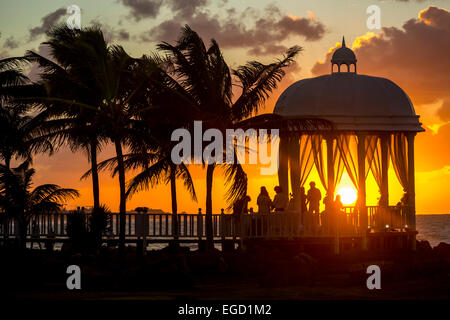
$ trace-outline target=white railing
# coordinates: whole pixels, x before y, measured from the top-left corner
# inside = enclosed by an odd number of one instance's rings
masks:
[[[335,226],[327,225],[326,215],[322,214],[318,217],[307,220],[305,215],[295,212],[280,212],[266,215],[254,214],[243,215],[238,218],[230,214],[212,214],[213,238],[238,238],[242,236],[246,238],[293,238],[303,236],[333,233]],[[173,220],[173,215],[168,213],[126,213],[125,218],[125,237],[132,238],[143,236],[154,238],[169,239],[175,236],[188,239],[196,238],[201,239],[206,237],[205,214],[177,214],[178,227],[176,232]],[[70,214],[66,213],[44,214],[31,217],[27,227],[27,236],[46,237],[68,238],[67,227]],[[408,207],[387,207],[367,206],[368,227],[374,230],[401,229],[408,225]],[[360,233],[360,215],[357,207],[345,207],[338,214],[337,227],[341,235],[356,235]],[[103,235],[108,238],[117,238],[120,230],[120,219],[118,213],[111,213],[109,221],[109,225]],[[17,230],[15,220],[10,218],[7,224],[0,223],[0,236],[3,237],[6,231],[8,236],[17,236]],[[86,213],[83,217],[87,226],[90,214]],[[34,227],[34,223],[38,226],[38,230]]]

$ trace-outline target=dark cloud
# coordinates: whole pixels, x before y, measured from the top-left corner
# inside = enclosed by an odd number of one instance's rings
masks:
[[[162,0],[121,0],[122,4],[130,9],[130,15],[137,21],[146,18],[152,17],[152,18],[157,16],[162,5]],[[184,2],[189,2],[188,0]]]
[[[18,47],[19,45],[18,41],[16,41],[11,35],[10,37],[6,39],[3,45],[3,49],[4,48],[14,49]]]
[[[118,40],[127,41],[130,39],[130,35],[126,30],[122,29],[117,32],[117,36]]]
[[[195,14],[200,8],[204,8],[208,3],[208,0],[168,0],[164,1],[160,0],[119,0],[122,4],[130,9],[130,17],[137,21],[147,18],[153,18],[157,16],[160,10],[164,6],[169,8],[172,12],[181,17],[189,17]],[[225,2],[226,1],[222,1],[221,4]]]
[[[49,30],[51,26],[52,26],[58,22],[60,18],[66,14],[66,9],[64,8],[60,8],[48,14],[41,19],[41,25],[33,28],[29,30],[30,40],[35,40],[38,36],[43,34]]]
[[[115,41],[127,41],[130,39],[130,35],[128,31],[127,32],[124,28],[118,29],[116,29],[105,23],[99,22],[101,21],[97,18],[91,20],[89,24],[95,26],[99,27],[102,31],[105,39],[108,43]]]
[[[354,50],[358,60],[358,72],[390,78],[406,91],[416,105],[435,103],[444,100],[450,99],[450,38],[450,11],[442,8],[429,7],[420,12],[418,18],[412,19],[406,22],[401,29],[395,27],[383,28],[381,33],[376,35],[370,34],[357,38]],[[325,62],[317,62],[311,70],[313,74],[324,74],[330,72],[330,59],[333,52],[328,52]],[[447,114],[445,110],[441,114]]]
[[[425,23],[436,28],[445,30],[450,33],[450,22],[449,11],[445,9],[443,9],[436,7],[432,6],[424,10],[419,13],[419,19],[423,21]]]
[[[288,39],[292,36],[303,36],[305,40],[312,41],[322,38],[326,30],[325,26],[320,22],[312,18],[295,17],[295,16],[282,14],[278,8],[274,6],[268,6],[263,12],[253,9],[248,8],[239,14],[234,10],[227,10],[227,16],[212,15],[207,12],[201,11],[197,11],[194,15],[187,17],[180,15],[175,15],[173,19],[167,20],[163,22],[149,31],[141,35],[142,40],[151,41],[172,41],[176,39],[183,25],[188,24],[191,28],[199,33],[205,40],[213,38],[224,48],[248,48],[250,54],[258,55],[277,54],[284,51],[286,47],[279,43]],[[249,26],[243,22],[254,21],[252,26]]]
[[[208,1],[206,0],[169,0],[167,2],[169,6],[174,12],[179,13],[184,17],[188,17],[194,15],[197,11],[200,8],[205,7]]]

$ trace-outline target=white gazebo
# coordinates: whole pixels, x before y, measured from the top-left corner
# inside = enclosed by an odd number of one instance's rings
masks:
[[[331,74],[301,80],[294,83],[283,92],[276,103],[273,113],[281,116],[285,119],[316,118],[328,120],[332,123],[333,129],[317,130],[281,136],[278,174],[280,186],[285,190],[289,190],[288,180],[291,182],[290,189],[296,200],[296,195],[305,182],[313,166],[317,169],[322,184],[328,194],[334,197],[336,185],[339,181],[345,169],[358,192],[357,208],[359,215],[357,226],[361,234],[363,249],[366,245],[367,230],[375,231],[387,227],[395,227],[399,230],[415,231],[414,139],[416,133],[424,131],[411,101],[406,93],[396,83],[384,78],[357,74],[356,69],[357,60],[353,51],[346,46],[343,38],[342,46],[333,53],[331,64]],[[388,166],[391,161],[399,181],[405,192],[401,205],[395,206],[397,210],[401,210],[402,219],[386,220],[386,216],[381,212],[392,212],[395,207],[389,207]],[[380,197],[378,205],[370,208],[366,204],[366,178],[370,170],[379,186]]]

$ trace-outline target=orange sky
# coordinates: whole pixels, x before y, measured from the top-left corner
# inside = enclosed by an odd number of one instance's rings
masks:
[[[358,60],[358,73],[389,78],[403,88],[412,100],[426,131],[416,136],[416,199],[417,213],[422,214],[450,213],[448,192],[450,184],[450,14],[445,1],[420,2],[412,1],[400,2],[379,1],[382,11],[383,29],[369,32],[365,26],[365,8],[374,1],[360,1],[348,6],[336,6],[334,1],[301,2],[288,0],[274,9],[263,9],[269,3],[250,1],[246,10],[235,1],[230,1],[228,6],[235,6],[236,12],[246,12],[248,18],[261,19],[278,30],[276,36],[288,31],[279,42],[270,38],[270,49],[276,51],[279,45],[288,46],[299,43],[305,49],[271,98],[266,104],[264,112],[271,112],[275,102],[281,92],[294,81],[304,78],[328,73],[331,51],[344,33],[348,46],[352,45]],[[63,148],[52,157],[36,156],[34,164],[37,171],[35,184],[56,183],[62,186],[76,188],[82,193],[80,198],[66,205],[70,208],[79,205],[88,206],[93,202],[89,179],[80,182],[80,177],[89,167],[86,157],[80,153],[75,155]],[[256,32],[258,28],[240,30],[239,37],[248,36],[252,44],[240,45],[233,38],[233,34],[210,34],[214,23],[219,21],[223,30],[234,27],[214,16],[214,12],[226,12],[219,7],[201,8],[187,22],[198,25],[200,34],[222,38],[225,57],[233,68],[250,59],[268,61],[279,54],[273,53],[258,56],[265,47],[261,43],[264,35]],[[148,51],[155,42],[144,43],[144,38],[137,35],[140,30],[149,30],[147,17],[130,18],[127,11],[114,2],[103,16],[93,2],[86,2],[85,12],[93,19],[98,18],[112,35],[118,34],[119,25],[132,34],[123,46],[137,56]],[[38,25],[42,16],[31,19],[18,19],[0,27],[4,34],[0,40],[16,39],[19,45],[6,47],[6,40],[0,51],[0,57],[23,54],[25,49],[36,48],[44,38],[28,39],[29,26],[23,23],[19,26],[17,21],[31,21]],[[148,191],[137,194],[128,203],[127,208],[132,209],[140,205],[170,211],[170,191],[168,186],[162,185]],[[192,202],[180,183],[178,187],[179,211],[196,212],[198,207],[205,208],[205,171],[199,167],[193,167],[192,172],[199,203]],[[245,166],[250,177],[249,193],[252,198],[251,206],[256,207],[255,202],[260,186],[265,185],[271,196],[278,179],[274,176],[258,176],[259,168]],[[101,188],[101,201],[116,212],[119,203],[117,177],[111,178],[107,172],[100,176]],[[223,197],[225,190],[221,170],[217,169],[214,177],[213,206],[215,213],[226,206]],[[394,204],[401,198],[402,190],[391,168],[389,172],[390,203]],[[375,204],[379,192],[370,173],[368,180],[368,204]],[[155,32],[161,32],[166,12],[162,9],[153,22]],[[287,28],[300,21],[310,23],[308,30],[296,33]],[[110,145],[102,151],[99,161],[111,157],[114,153]],[[55,11],[55,2],[48,2],[46,12]],[[316,173],[312,172],[309,180],[319,181]],[[341,185],[352,185],[345,175]],[[8,21],[7,10],[2,10],[7,16],[0,16],[3,22]],[[116,29],[108,27],[121,20]],[[231,22],[235,23],[238,19],[235,13]],[[24,35],[18,34],[21,26]],[[133,173],[129,171],[127,178],[132,177]],[[275,18],[271,22],[269,13]],[[435,2],[437,6],[428,6]],[[46,22],[42,19],[42,28]],[[43,9],[39,7],[34,12]]]

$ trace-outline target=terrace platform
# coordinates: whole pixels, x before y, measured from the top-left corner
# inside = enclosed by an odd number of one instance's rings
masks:
[[[262,245],[284,247],[294,246],[301,251],[311,252],[315,248],[320,251],[338,253],[342,251],[361,249],[363,236],[359,222],[360,218],[356,207],[345,207],[342,211],[338,213],[338,219],[331,224],[326,222],[326,216],[322,215],[313,221],[308,221],[307,216],[296,212],[285,212],[267,215],[251,214],[246,214],[237,218],[230,214],[221,213],[212,215],[214,243],[222,243],[222,249],[231,250],[238,244],[248,249],[255,245]],[[199,244],[200,249],[206,241],[205,214],[178,214],[178,231],[174,228],[173,215],[165,213],[158,214],[126,213],[126,243],[139,243],[145,240],[147,245],[154,243],[169,244],[176,238],[180,244]],[[407,212],[408,207],[367,207],[369,226],[365,233],[368,250],[393,250],[414,249],[416,231],[408,229]],[[39,226],[39,233],[32,229],[32,223],[28,224],[27,241],[63,243],[69,241],[67,226],[70,214],[65,213],[35,216],[31,220]],[[111,246],[117,245],[119,237],[119,213],[113,213],[110,217],[108,227],[103,236],[103,242]],[[0,232],[0,241],[11,240],[17,237],[17,230],[14,221],[9,221],[8,226],[2,225]],[[89,220],[89,214],[85,214],[85,220]],[[4,230],[8,231],[6,238]]]

